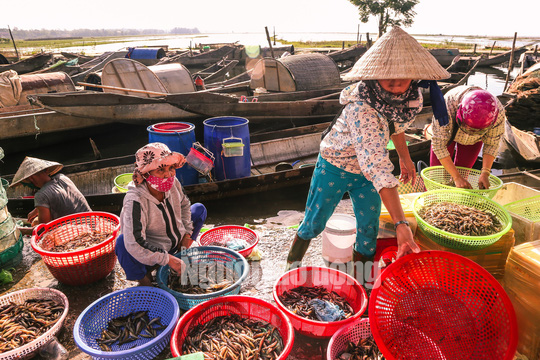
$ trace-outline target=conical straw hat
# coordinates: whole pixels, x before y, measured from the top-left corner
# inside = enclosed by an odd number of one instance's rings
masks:
[[[393,79],[434,80],[448,79],[450,75],[427,50],[422,47],[415,39],[399,27],[395,26],[392,30],[388,32],[376,41],[374,45],[358,60],[350,71],[344,76],[344,80],[370,80]]]
[[[59,172],[63,167],[63,165],[57,162],[49,161],[27,156],[23,161],[13,178],[12,183],[10,186],[11,187],[15,186],[25,179],[43,170],[47,170],[48,175],[51,176]]]

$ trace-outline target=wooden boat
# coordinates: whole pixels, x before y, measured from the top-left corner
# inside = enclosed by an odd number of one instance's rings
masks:
[[[429,51],[432,56],[434,56],[441,66],[446,67],[447,67],[452,64],[455,57],[460,55],[460,52],[458,48],[452,48],[444,49],[440,48],[442,49],[430,49]]]
[[[52,58],[54,56],[50,53],[40,53],[33,56],[19,61],[14,63],[8,64],[0,64],[0,72],[9,70],[13,70],[20,74],[28,73],[39,69],[46,65]]]
[[[504,138],[505,147],[509,150],[513,158],[519,164],[525,163],[531,165],[540,163],[540,136],[532,132],[523,131],[513,126],[512,127],[508,121],[506,123]]]
[[[189,52],[178,55],[172,57],[168,57],[162,58],[158,64],[164,64],[173,62],[177,62],[189,68],[192,67],[206,67],[216,63],[223,58],[230,54],[236,49],[236,45],[224,45],[217,49],[212,50],[198,54],[192,55],[191,56]]]
[[[110,61],[117,58],[124,58],[128,51],[118,51],[116,52],[108,52],[101,55],[81,65],[81,71],[78,73],[72,76],[72,79],[75,84],[80,81],[82,81],[90,74],[102,70],[105,65]]]
[[[478,66],[481,67],[499,65],[509,61],[512,51],[510,50],[500,54],[488,57],[482,57]],[[526,46],[524,46],[514,50],[514,57],[518,59],[520,55],[528,50]]]
[[[330,123],[324,123],[315,125],[259,134],[251,136],[250,155],[253,163],[250,177],[212,182],[206,182],[184,186],[184,190],[192,202],[202,202],[226,199],[296,186],[309,184],[319,150],[321,133]],[[85,196],[93,210],[99,210],[117,213],[121,210],[124,194],[111,192],[114,187],[113,180],[118,174],[133,172],[134,155],[120,157],[64,166],[62,172],[70,177]],[[33,207],[33,199],[22,198],[27,190],[22,187],[8,188],[9,206],[10,212],[14,215],[25,216]],[[407,135],[411,156],[415,161],[428,155],[431,141],[421,139],[418,135],[412,133]],[[399,170],[399,159],[395,150],[390,150],[390,159]],[[284,161],[288,165],[286,170],[276,171],[276,167],[284,165]],[[6,179],[11,181],[13,175],[7,175]],[[295,166],[290,165],[294,162]]]
[[[59,142],[65,140],[66,136],[76,136],[77,131],[86,134],[90,134],[92,128],[96,128],[113,122],[108,119],[100,119],[88,117],[84,118],[75,117],[55,112],[50,110],[29,105],[18,105],[6,108],[0,108],[0,145],[6,153],[12,153],[22,151],[27,151],[39,147]]]
[[[247,117],[252,124],[261,123],[282,119],[288,119],[303,118],[312,119],[333,117],[341,106],[337,99],[329,100],[297,101],[277,101],[239,102],[239,98],[208,92],[199,92],[176,94],[172,94],[157,98],[144,98],[128,95],[94,92],[69,92],[71,93],[39,94],[28,96],[31,103],[70,116],[98,118],[121,122],[145,124],[150,122],[163,121],[203,117],[228,116],[240,116]]]

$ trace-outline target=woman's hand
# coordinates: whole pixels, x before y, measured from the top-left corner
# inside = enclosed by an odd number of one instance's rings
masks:
[[[410,158],[404,160],[400,158],[400,168],[401,172],[399,180],[403,183],[405,184],[409,182],[410,181],[412,181],[411,185],[414,185],[416,180],[416,170],[415,166],[413,162]]]
[[[38,210],[39,209],[35,208],[30,212],[28,213],[27,220],[30,224],[38,215]]]
[[[460,176],[459,176],[454,179],[454,180],[456,187],[460,188],[471,189],[472,189],[472,187],[470,183],[462,177]]]
[[[489,172],[483,170],[479,178],[478,183],[479,189],[489,189],[490,187],[489,176]]]
[[[396,230],[397,242],[398,246],[397,259],[402,257],[411,253],[416,253],[420,252],[420,248],[418,246],[414,241],[413,235],[411,230],[409,226],[405,224],[398,225]]]
[[[179,274],[180,274],[184,271],[185,271],[186,266],[183,260],[181,260],[181,259],[169,254],[168,257],[168,264],[172,270],[173,269],[175,271]]]
[[[183,237],[181,241],[179,243],[177,247],[177,250],[180,251],[190,248],[194,241],[189,233],[186,233]]]

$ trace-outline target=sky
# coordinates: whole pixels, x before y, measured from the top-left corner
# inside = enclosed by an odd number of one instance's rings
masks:
[[[106,0],[74,1],[65,6],[57,6],[44,0],[2,0],[2,12],[11,16],[5,16],[1,27],[28,29],[111,29],[134,28],[147,29],[151,28],[169,30],[175,27],[198,28],[202,33],[261,32],[266,25],[270,32],[275,28],[276,34],[288,32],[341,32],[356,33],[360,24],[360,33],[377,32],[377,23],[373,20],[366,24],[360,23],[357,8],[348,0],[254,0],[250,1],[212,0],[160,0],[155,2],[145,1]],[[417,14],[413,25],[405,30],[412,34],[439,34],[493,36],[503,36],[512,37],[516,31],[519,36],[540,36],[540,28],[535,18],[540,12],[540,0],[514,0],[510,1],[494,0],[421,0],[415,8]]]

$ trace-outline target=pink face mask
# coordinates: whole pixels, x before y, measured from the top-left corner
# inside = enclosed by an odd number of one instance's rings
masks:
[[[158,191],[162,192],[166,192],[170,190],[171,190],[172,186],[173,186],[175,177],[173,176],[166,178],[160,178],[149,174],[146,180],[150,185],[152,188]]]

